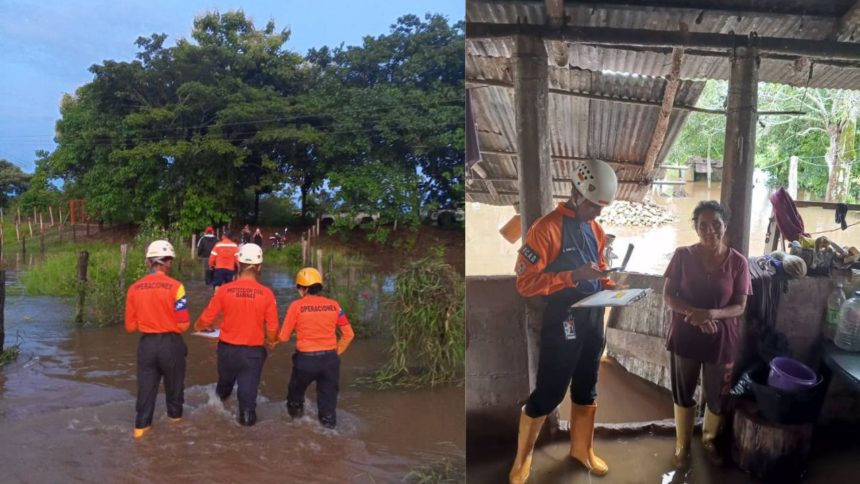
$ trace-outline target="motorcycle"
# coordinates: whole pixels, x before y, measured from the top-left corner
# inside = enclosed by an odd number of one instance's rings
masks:
[[[271,242],[271,247],[274,249],[280,249],[284,244],[284,239],[277,233],[276,232],[274,236],[270,236],[269,239]]]

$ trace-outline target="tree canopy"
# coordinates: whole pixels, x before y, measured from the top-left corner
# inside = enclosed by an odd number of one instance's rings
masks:
[[[249,221],[257,216],[260,197],[299,188],[302,213],[307,212],[309,198],[327,200],[332,207],[378,212],[384,218],[416,223],[421,203],[447,204],[463,198],[463,158],[464,42],[462,22],[452,25],[440,15],[401,16],[386,35],[365,38],[362,46],[313,48],[305,57],[288,49],[290,30],[277,30],[272,20],[259,30],[242,11],[210,12],[195,19],[191,36],[167,48],[164,33],[137,38],[137,59],[128,62],[108,60],[90,68],[94,79],[62,99],[56,130],[57,149],[38,162],[34,180],[62,180],[66,196],[86,199],[89,212],[105,222],[145,222],[191,231],[206,225]],[[44,183],[35,188],[50,191]]]
[[[758,120],[755,159],[756,167],[771,175],[770,183],[775,186],[787,184],[791,156],[798,157],[798,189],[813,197],[830,201],[854,202],[860,199],[860,157],[856,148],[860,146],[856,126],[860,104],[860,92],[854,91],[798,88],[784,85],[759,83],[759,111],[801,111],[803,115],[761,115]],[[685,163],[691,156],[714,159],[722,159],[725,139],[725,116],[692,112],[668,158],[671,164]],[[709,81],[699,100],[698,106],[716,109],[725,108],[728,83]]]

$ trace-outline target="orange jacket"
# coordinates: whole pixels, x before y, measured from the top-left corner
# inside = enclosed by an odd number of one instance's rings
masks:
[[[139,331],[143,333],[166,333],[171,332],[180,333],[188,329],[189,321],[186,293],[183,284],[161,272],[156,272],[145,276],[133,284],[127,291],[125,314],[125,327],[128,332]]]
[[[282,341],[289,341],[294,330],[297,336],[296,350],[306,352],[321,351],[337,349],[339,354],[343,352],[353,339],[354,335],[348,320],[337,301],[317,295],[308,294],[291,304],[286,314],[278,339]],[[339,343],[336,334],[336,328],[340,328],[342,335]]]
[[[221,286],[215,294],[195,325],[195,329],[199,330],[210,325],[217,317],[219,313],[224,313],[223,322],[221,328],[220,340],[230,344],[249,346],[262,346],[266,335],[273,341],[276,337],[278,326],[278,318],[276,302],[272,290],[252,279],[240,279]]]
[[[561,254],[563,217],[575,217],[576,213],[561,202],[556,209],[537,220],[528,231],[524,244],[519,253],[515,269],[517,276],[516,286],[519,293],[526,297],[551,294],[568,287],[575,287],[578,283],[572,279],[572,271],[552,272],[544,272],[548,266]],[[599,257],[597,263],[601,271],[605,271],[608,267],[604,258],[605,234],[601,226],[595,220],[589,223],[597,241]],[[600,279],[602,288],[615,288],[615,283],[607,276]]]
[[[237,245],[225,237],[213,247],[209,257],[209,264],[210,268],[218,269],[237,270],[238,254],[239,249]]]

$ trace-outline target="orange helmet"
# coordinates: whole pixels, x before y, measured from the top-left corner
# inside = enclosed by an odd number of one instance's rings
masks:
[[[315,284],[322,284],[323,281],[322,276],[318,270],[311,267],[307,267],[300,270],[297,274],[295,278],[296,284],[302,286],[307,287],[311,286]]]

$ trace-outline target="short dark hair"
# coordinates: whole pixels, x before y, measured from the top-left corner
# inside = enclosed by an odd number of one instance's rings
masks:
[[[310,286],[306,286],[298,285],[298,283],[296,287],[299,288],[307,289],[309,294],[314,295],[315,295],[321,292],[323,288],[322,284],[318,283],[315,283]]]
[[[729,209],[713,199],[708,201],[701,201],[694,210],[692,219],[694,227],[696,227],[698,222],[699,217],[703,212],[712,211],[719,214],[725,224],[728,225],[730,218]]]

